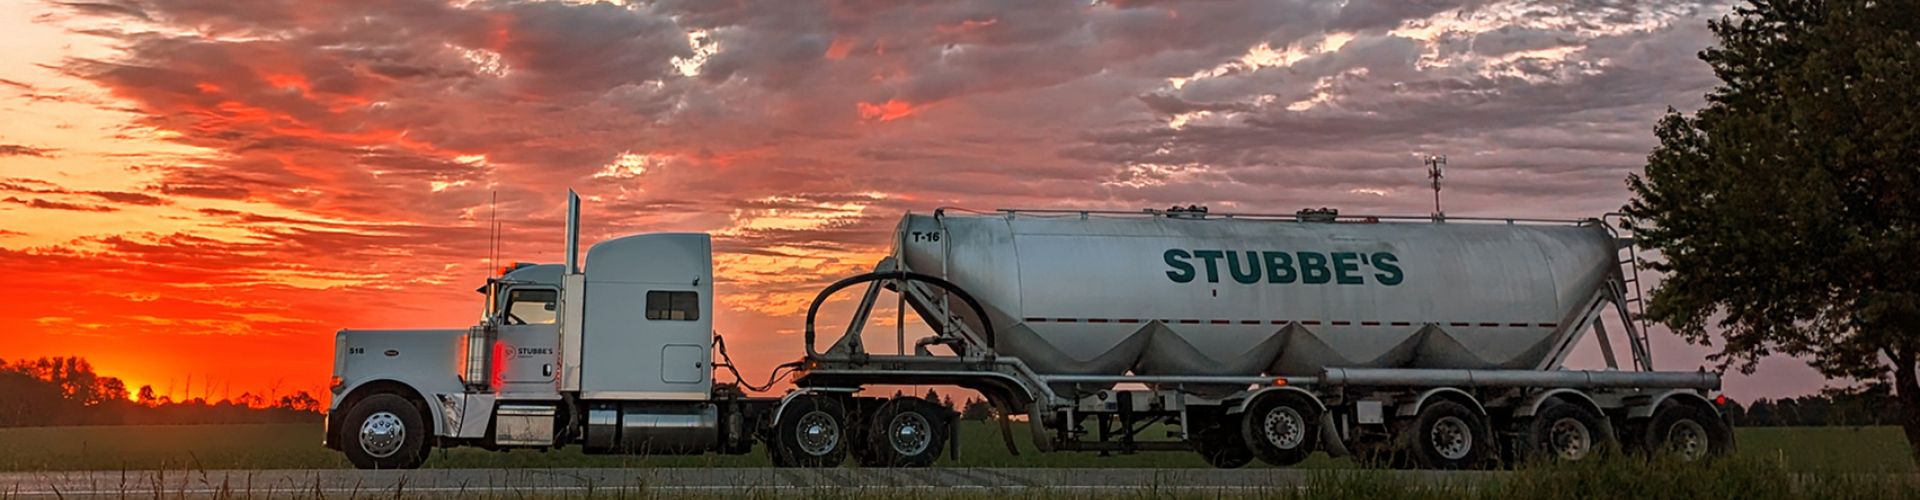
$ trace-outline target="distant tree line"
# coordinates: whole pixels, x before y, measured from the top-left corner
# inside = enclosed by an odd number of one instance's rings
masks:
[[[309,422],[320,419],[321,403],[307,392],[299,391],[286,396],[268,397],[245,393],[235,398],[210,401],[205,397],[174,400],[168,395],[157,395],[150,385],[131,393],[121,379],[98,375],[84,358],[55,357],[13,362],[0,361],[0,427],[87,425],[236,423]]]
[[[1771,400],[1762,398],[1745,405],[1730,400],[1726,410],[1735,425],[1749,427],[1786,426],[1862,426],[1899,425],[1898,414],[1894,410],[1896,402],[1887,384],[1874,384],[1855,388],[1829,388],[1817,394]]]

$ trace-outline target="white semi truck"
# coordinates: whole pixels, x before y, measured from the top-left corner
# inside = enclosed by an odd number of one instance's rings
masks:
[[[1690,461],[1724,453],[1733,445],[1713,372],[1658,372],[1635,309],[1640,299],[1631,243],[1604,221],[1341,216],[1325,209],[1286,215],[1222,214],[1189,209],[1118,212],[943,209],[902,218],[889,255],[872,272],[843,279],[822,290],[806,313],[804,356],[773,371],[792,376],[793,389],[778,397],[751,397],[733,364],[713,329],[713,267],[708,234],[638,234],[595,243],[577,265],[578,198],[569,193],[565,262],[511,266],[485,284],[486,315],[475,327],[444,330],[342,330],[338,334],[325,442],[362,468],[417,468],[435,447],[474,446],[492,449],[579,447],[589,453],[744,454],[761,442],[776,466],[832,467],[851,457],[864,466],[929,466],[958,439],[956,414],[921,397],[870,397],[862,389],[878,386],[933,386],[978,390],[996,409],[1009,450],[1017,415],[1041,451],[1193,450],[1214,466],[1292,465],[1318,450],[1381,464],[1457,470],[1539,459],[1584,460],[1606,450],[1669,450]],[[868,350],[864,325],[885,291],[935,332],[910,344],[896,325],[892,353]],[[822,351],[814,323],[824,300],[849,287],[865,289],[846,330]],[[1580,339],[1594,337],[1606,368],[1576,371],[1562,367]],[[1623,340],[1632,365],[1620,368],[1614,346]],[[732,383],[714,380],[719,369],[732,371]]]

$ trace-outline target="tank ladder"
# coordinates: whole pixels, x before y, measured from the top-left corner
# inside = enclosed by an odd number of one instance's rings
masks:
[[[1628,338],[1635,366],[1640,371],[1654,371],[1647,331],[1651,326],[1645,315],[1645,293],[1641,281],[1641,270],[1637,237],[1627,225],[1616,223],[1625,219],[1625,214],[1610,212],[1602,222],[1617,241],[1615,254],[1619,275],[1608,283],[1609,288],[1623,321],[1623,327]]]

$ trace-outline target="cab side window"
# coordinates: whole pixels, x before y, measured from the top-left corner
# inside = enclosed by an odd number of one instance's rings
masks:
[[[695,321],[699,319],[699,307],[697,293],[688,291],[648,291],[646,297],[646,318],[650,320],[664,320]]]
[[[507,324],[553,324],[557,322],[557,291],[550,289],[514,289],[509,292],[505,309]]]

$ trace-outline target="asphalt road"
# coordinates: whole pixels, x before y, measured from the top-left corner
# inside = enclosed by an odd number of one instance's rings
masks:
[[[859,489],[873,492],[1035,490],[1090,493],[1118,493],[1136,491],[1246,492],[1299,486],[1323,471],[1279,469],[1050,469],[962,468],[890,469],[663,468],[659,469],[438,469],[402,471],[316,470],[98,471],[0,473],[0,497],[56,497],[97,496],[312,495],[411,494],[459,496],[464,493],[569,494],[639,492],[700,494],[846,492]],[[1487,472],[1376,471],[1430,483],[1475,480]]]

